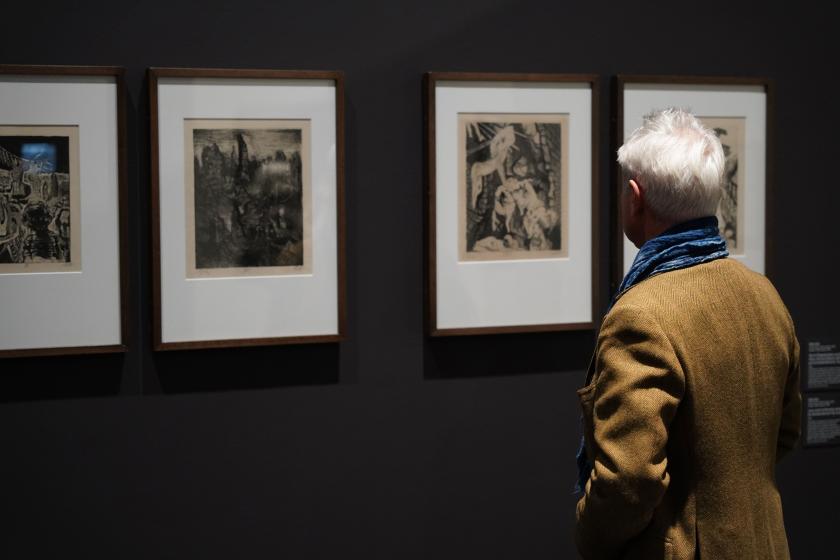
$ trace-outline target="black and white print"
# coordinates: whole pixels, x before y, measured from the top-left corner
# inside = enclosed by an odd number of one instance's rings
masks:
[[[307,164],[308,123],[301,121],[218,121],[189,122],[188,137],[192,151],[192,196],[188,198],[188,236],[192,237],[193,258],[187,258],[191,275],[255,275],[297,273],[309,268],[308,246],[309,242]]]
[[[459,119],[461,153],[461,260],[527,259],[565,256],[568,243],[566,239],[566,159],[568,115],[515,115],[461,114]]]
[[[77,164],[76,127],[0,126],[0,273],[10,273],[27,271],[38,272],[69,269],[78,264],[80,256],[74,225],[74,212],[77,202],[78,184],[73,185]]]
[[[701,121],[708,127],[712,129],[721,141],[725,157],[725,169],[723,185],[723,191],[717,214],[721,235],[726,240],[729,251],[734,254],[743,254],[744,242],[744,235],[743,228],[738,227],[743,223],[743,191],[745,187],[742,160],[744,153],[744,133],[745,119],[741,117],[701,117]]]

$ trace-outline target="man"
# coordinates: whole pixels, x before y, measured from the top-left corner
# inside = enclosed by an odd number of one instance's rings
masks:
[[[602,324],[586,386],[578,391],[583,411],[584,446],[578,454],[583,495],[577,505],[576,544],[583,558],[690,559],[774,559],[790,557],[774,471],[777,460],[794,446],[800,430],[799,349],[791,317],[769,280],[727,257],[726,243],[719,235],[715,214],[721,192],[724,157],[719,139],[690,113],[674,108],[649,114],[618,152],[624,183],[621,203],[623,231],[640,250]]]

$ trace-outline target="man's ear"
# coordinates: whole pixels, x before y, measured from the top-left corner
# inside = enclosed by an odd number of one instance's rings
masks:
[[[633,214],[638,214],[642,212],[644,208],[644,193],[641,187],[635,179],[629,179],[628,184],[629,190],[628,195],[630,198],[630,207]]]

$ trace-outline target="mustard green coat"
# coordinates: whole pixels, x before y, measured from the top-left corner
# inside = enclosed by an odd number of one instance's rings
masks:
[[[586,449],[595,466],[577,507],[576,544],[583,558],[765,560],[789,558],[781,503],[775,480],[775,462],[795,445],[800,433],[799,348],[790,315],[770,281],[731,259],[723,259],[654,276],[627,290],[604,319],[590,371],[591,381],[578,392],[583,411]]]

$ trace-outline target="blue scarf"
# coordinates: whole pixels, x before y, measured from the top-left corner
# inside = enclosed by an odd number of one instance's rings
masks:
[[[670,271],[689,267],[729,256],[726,243],[719,233],[718,222],[716,216],[708,216],[676,225],[643,244],[633,262],[632,266],[623,279],[608,308],[607,313],[623,294],[642,281],[655,275]],[[592,464],[587,456],[583,436],[577,453],[578,479],[575,489],[575,493],[582,493],[592,470]]]

